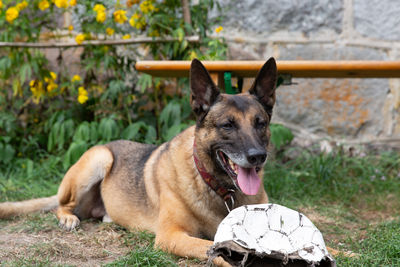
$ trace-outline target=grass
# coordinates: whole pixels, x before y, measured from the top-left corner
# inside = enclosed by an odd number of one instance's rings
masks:
[[[114,266],[138,266],[136,267],[145,266],[158,266],[162,267],[165,266],[178,266],[174,257],[159,250],[155,250],[152,246],[146,246],[142,247],[138,247],[130,252],[128,255],[124,256],[110,264],[104,265],[109,267]]]
[[[18,158],[11,163],[0,167],[0,201],[13,201],[48,196],[56,194],[60,182],[64,174],[64,171],[61,160],[59,157],[51,155],[46,155],[41,157],[39,157],[36,162],[30,159]]]
[[[337,260],[339,266],[400,266],[400,219],[397,220],[380,224],[376,227],[372,227],[370,228],[366,237],[357,241],[353,240],[349,240],[350,245],[351,244],[355,251],[361,252],[359,258],[353,258],[339,257]]]
[[[359,157],[351,157],[342,152],[328,155],[314,154],[298,148],[291,148],[274,159],[269,161],[265,169],[265,187],[271,201],[300,211],[310,218],[322,232],[328,245],[343,251],[353,251],[360,256],[355,258],[337,257],[338,266],[393,266],[400,265],[400,220],[398,212],[400,208],[400,156],[395,153],[384,153]],[[82,223],[82,228],[91,227],[82,231],[78,231],[67,235],[75,245],[82,241],[84,247],[100,247],[92,255],[98,255],[97,263],[109,266],[203,266],[204,262],[192,261],[175,257],[153,248],[154,235],[144,232],[130,232],[113,224],[101,224],[91,221]],[[60,158],[47,154],[36,162],[25,159],[17,159],[13,165],[0,167],[0,201],[18,200],[55,194],[64,172]],[[18,220],[0,220],[0,237],[2,229],[10,233],[41,236],[46,234],[66,235],[57,228],[54,215],[33,214]],[[61,266],[76,265],[76,261],[64,263],[61,259],[71,251],[63,251],[63,245],[58,244],[59,253],[53,252],[57,244],[50,243],[39,247],[31,247],[32,254],[9,258],[5,261],[0,260],[2,266],[53,266],[61,261]],[[47,256],[43,258],[36,255],[34,251]],[[79,258],[76,253],[85,253],[76,250],[74,257]],[[110,236],[103,240],[101,236]]]
[[[293,159],[288,159],[283,163],[277,160],[268,163],[265,169],[265,186],[269,195],[272,200],[287,202],[300,201],[303,203],[309,203],[316,204],[322,201],[333,202],[340,200],[341,204],[352,205],[359,200],[362,195],[362,202],[366,202],[373,205],[376,201],[376,194],[396,193],[400,192],[400,159],[397,154],[392,154],[386,153],[378,155],[372,155],[361,157],[351,157],[347,156],[342,153],[325,155],[322,154],[316,155],[306,152],[301,152]],[[375,203],[379,205],[383,203]]]

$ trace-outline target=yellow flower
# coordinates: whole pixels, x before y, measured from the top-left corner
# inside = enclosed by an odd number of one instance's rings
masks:
[[[106,20],[106,12],[104,11],[100,11],[102,12],[98,12],[96,17],[96,21],[102,23]]]
[[[190,56],[190,60],[192,60],[198,57],[196,52],[193,50],[192,52],[191,50]]]
[[[106,28],[106,34],[111,36],[112,35],[113,35],[115,31],[113,30],[115,29],[110,28]]]
[[[128,11],[122,10],[117,10],[113,13],[114,19],[114,21],[120,24],[122,24],[127,20],[126,13]]]
[[[3,6],[3,4],[1,0],[0,1],[0,10]]]
[[[81,95],[88,95],[88,93],[84,87],[82,86],[81,85],[78,89],[78,94]]]
[[[144,13],[142,14],[146,14],[150,12],[155,10],[155,8],[151,1],[147,0],[141,3],[139,7],[142,12]]]
[[[72,82],[79,81],[81,80],[81,77],[78,75],[74,75],[72,78]]]
[[[46,83],[50,83],[54,82],[55,79],[56,81],[57,75],[57,74],[53,72],[50,72],[50,77],[45,77],[44,80]]]
[[[57,74],[53,72],[50,72],[51,78],[54,80],[58,79],[57,78]]]
[[[68,27],[68,31],[71,31],[69,32],[73,31],[74,28],[73,25],[69,25]]]
[[[78,88],[78,97],[77,99],[80,104],[81,104],[85,103],[88,99],[88,93],[83,86],[82,86]]]
[[[21,11],[27,7],[28,6],[28,2],[24,1],[22,2],[17,4],[16,7],[19,11]]]
[[[30,83],[30,89],[33,95],[33,99],[34,103],[38,104],[40,100],[44,94],[43,83],[39,81],[35,80],[31,80]]]
[[[54,90],[58,88],[58,84],[54,83],[55,82],[50,82],[47,86],[47,91],[50,93]]]
[[[96,4],[93,8],[94,11],[97,12],[104,12],[106,9],[104,5],[100,4]]]
[[[67,8],[68,6],[68,0],[55,0],[54,3],[58,8]]]
[[[83,34],[79,34],[75,37],[75,42],[76,40],[77,44],[82,44],[82,43],[85,39],[85,35]]]
[[[132,27],[135,27],[137,21],[140,19],[141,15],[137,13],[134,13],[130,19],[129,22]]]
[[[142,29],[145,25],[145,19],[140,15],[142,14],[134,13],[130,19],[129,22],[131,26],[137,28],[138,30]]]
[[[83,104],[88,100],[88,96],[84,95],[78,95],[78,98],[77,99],[80,104]]]
[[[50,7],[50,3],[46,0],[41,0],[43,1],[40,1],[38,5],[39,9],[43,11],[49,8]]]
[[[156,30],[154,30],[148,34],[150,35],[148,36],[153,37],[159,37],[160,35],[160,33]]]
[[[77,1],[75,0],[70,0],[69,3],[70,6],[75,6],[77,3]]]
[[[127,40],[125,39],[129,39],[132,37],[128,34],[126,34],[122,36],[122,39]]]
[[[19,15],[19,10],[15,7],[11,7],[7,9],[6,14],[6,20],[10,23],[12,23]]]
[[[221,32],[223,29],[223,28],[224,27],[220,26],[216,28],[215,31],[217,33]]]

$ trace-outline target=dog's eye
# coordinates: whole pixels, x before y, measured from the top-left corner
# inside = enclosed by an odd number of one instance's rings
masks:
[[[234,128],[234,122],[230,121],[223,123],[220,125],[221,128],[226,130],[230,130]]]
[[[257,118],[255,122],[255,128],[258,129],[262,129],[266,127],[267,126],[267,122],[263,120]]]

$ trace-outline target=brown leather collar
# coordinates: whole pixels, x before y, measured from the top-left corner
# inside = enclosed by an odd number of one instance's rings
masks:
[[[198,157],[196,143],[194,140],[193,149],[193,156],[196,167],[200,175],[206,184],[223,199],[225,204],[228,211],[229,212],[233,209],[234,205],[234,196],[235,190],[231,189],[228,189],[220,185],[220,184],[215,177],[214,177],[209,173],[207,171],[204,166],[201,162]]]

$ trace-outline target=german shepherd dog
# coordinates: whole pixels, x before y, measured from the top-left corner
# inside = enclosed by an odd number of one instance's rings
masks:
[[[67,230],[74,230],[83,218],[102,218],[116,223],[127,228],[147,230],[156,233],[155,245],[164,250],[177,255],[205,260],[218,226],[230,209],[247,204],[266,203],[268,199],[262,183],[263,167],[267,158],[267,149],[270,137],[269,125],[275,100],[275,91],[277,76],[276,61],[271,57],[260,70],[252,86],[248,92],[235,95],[229,95],[221,93],[200,61],[196,59],[192,61],[190,70],[191,106],[196,116],[196,125],[188,128],[170,141],[158,147],[151,145],[122,140],[92,147],[67,171],[55,196],[19,202],[6,202],[0,204],[0,218],[8,217],[35,211],[57,209],[56,213],[60,226]],[[227,264],[218,257],[215,261],[219,266]]]

